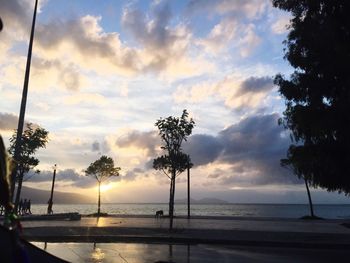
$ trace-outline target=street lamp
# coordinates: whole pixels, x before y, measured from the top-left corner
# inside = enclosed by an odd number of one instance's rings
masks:
[[[54,186],[56,174],[57,166],[57,165],[56,163],[53,167],[54,170],[53,175],[53,179],[52,183],[51,192],[50,199],[48,201],[48,205],[47,214],[53,214],[52,205],[53,207],[53,198]]]
[[[187,157],[187,204],[188,208],[187,215],[188,219],[190,219],[190,168],[191,168],[193,164],[191,162],[189,154]]]

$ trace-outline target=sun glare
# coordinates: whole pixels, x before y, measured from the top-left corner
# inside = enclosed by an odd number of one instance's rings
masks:
[[[102,184],[101,187],[101,192],[105,192],[113,188],[113,186],[110,182],[110,184],[104,184],[106,185]]]

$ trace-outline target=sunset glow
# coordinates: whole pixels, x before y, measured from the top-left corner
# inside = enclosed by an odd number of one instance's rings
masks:
[[[102,200],[108,202],[167,202],[169,193],[169,180],[164,174],[152,168],[153,159],[162,154],[160,137],[154,124],[157,119],[180,115],[184,108],[196,122],[193,133],[183,145],[183,151],[191,156],[194,165],[191,171],[192,198],[214,197],[233,202],[243,202],[248,195],[251,202],[306,201],[307,195],[299,195],[303,182],[287,170],[280,167],[280,159],[285,157],[290,141],[289,135],[278,123],[285,106],[272,79],[278,72],[288,76],[293,70],[283,58],[283,41],[288,33],[286,26],[291,18],[288,14],[272,7],[270,0],[225,1],[198,1],[194,0],[172,1],[145,1],[41,0],[37,19],[26,113],[26,121],[40,125],[50,132],[48,146],[38,152],[41,173],[24,182],[26,186],[50,191],[53,163],[58,165],[55,190],[74,192],[96,197],[96,179],[84,175],[84,170],[103,154],[112,157],[116,166],[121,167],[121,175],[101,184]],[[10,136],[17,125],[34,1],[2,1],[1,16],[5,27],[0,36],[0,94],[1,98],[0,131],[8,147]],[[177,178],[176,198],[186,197],[187,177],[184,173]],[[348,200],[344,197],[319,190],[314,200]],[[270,192],[276,193],[280,199],[276,199]]]

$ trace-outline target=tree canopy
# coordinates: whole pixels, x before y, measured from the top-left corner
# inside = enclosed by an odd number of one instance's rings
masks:
[[[163,171],[170,179],[172,173],[175,173],[175,177],[176,176],[185,170],[188,166],[188,164],[192,165],[188,155],[181,152],[182,150],[181,148],[182,142],[187,140],[188,136],[192,133],[195,123],[192,118],[188,119],[188,114],[187,110],[183,110],[181,117],[176,117],[170,116],[165,119],[161,118],[154,124],[157,126],[163,143],[161,147],[166,153],[166,154],[154,159],[153,166],[154,169]]]
[[[19,157],[17,161],[18,167],[18,173],[17,177],[22,176],[30,171],[30,170],[35,168],[39,163],[39,159],[35,158],[35,154],[39,148],[45,148],[48,141],[48,131],[43,128],[39,127],[34,127],[33,123],[28,123],[23,133],[21,138],[20,149],[20,153]],[[13,156],[15,149],[16,145],[16,141],[17,131],[15,131],[10,139],[9,153]]]
[[[350,193],[350,105],[350,71],[348,65],[350,58],[350,2],[346,0],[329,1],[283,0],[273,0],[273,6],[292,13],[292,18],[290,22],[288,36],[284,43],[286,47],[285,52],[285,57],[294,68],[293,74],[287,78],[279,73],[275,78],[275,82],[279,87],[279,91],[286,101],[286,109],[283,116],[280,120],[280,124],[291,131],[292,143],[288,149],[287,158],[281,161],[283,165],[290,165],[298,176],[304,178],[314,186],[319,186],[331,191],[342,191],[348,194]]]
[[[115,168],[113,159],[104,155],[97,160],[89,165],[85,172],[87,176],[88,175],[92,176],[100,183],[109,178],[115,176],[119,176],[119,172],[121,169],[120,167],[116,167]]]

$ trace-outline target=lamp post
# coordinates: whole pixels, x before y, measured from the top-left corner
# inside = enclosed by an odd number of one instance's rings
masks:
[[[18,121],[18,125],[16,139],[15,149],[13,158],[15,162],[14,163],[14,168],[12,169],[11,180],[12,180],[11,185],[11,190],[12,200],[14,197],[15,185],[18,167],[18,161],[21,154],[21,139],[23,131],[24,122],[26,106],[28,89],[30,70],[32,51],[33,42],[35,27],[36,16],[38,0],[36,0],[35,3],[31,31],[27,58],[25,75],[23,88],[19,119]],[[17,194],[15,200],[15,207],[17,207],[19,201],[22,184],[23,178],[21,175],[18,180]]]
[[[188,194],[187,202],[188,210],[188,214],[187,216],[189,220],[190,216],[190,158],[188,155],[187,172],[187,196]]]
[[[52,208],[53,204],[53,198],[54,186],[56,174],[57,164],[55,164],[53,168],[54,168],[53,177],[52,185],[51,189],[51,193],[49,201],[48,200],[48,205],[47,214],[52,214],[53,212]]]

